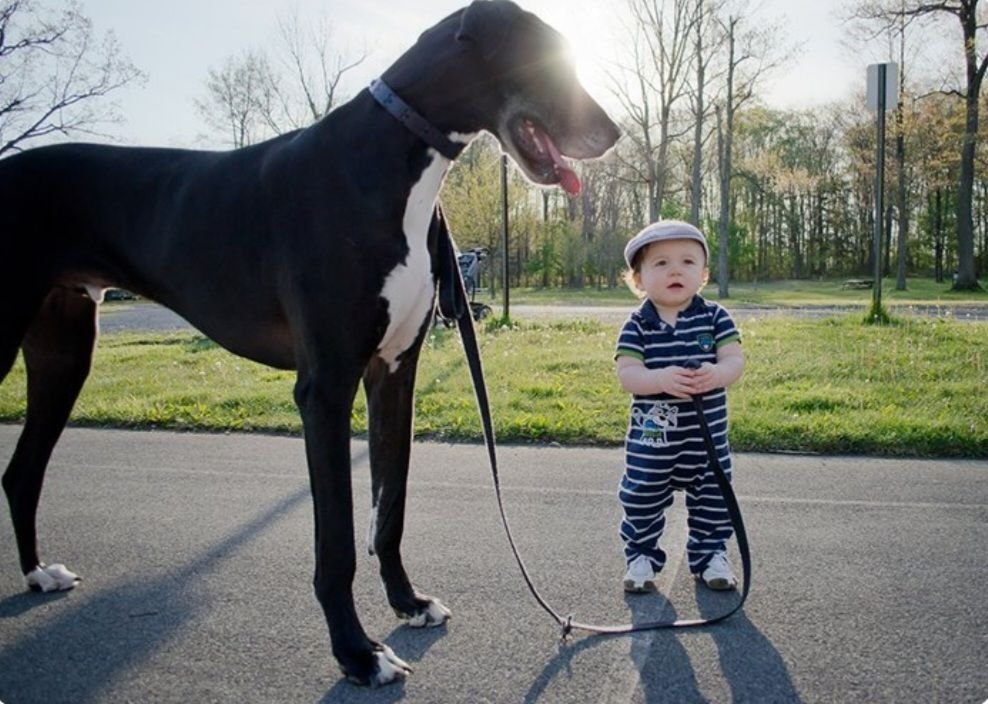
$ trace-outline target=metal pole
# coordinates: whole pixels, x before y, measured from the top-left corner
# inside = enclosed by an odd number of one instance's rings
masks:
[[[508,240],[509,242],[507,171],[507,156],[502,153],[500,162],[501,184],[502,218],[502,274],[503,296],[503,310],[502,317],[505,321],[509,320],[509,257]]]
[[[884,181],[885,159],[886,83],[886,64],[880,64],[877,69],[877,148],[875,194],[874,241],[873,315],[880,315],[882,294],[882,250],[884,219]]]

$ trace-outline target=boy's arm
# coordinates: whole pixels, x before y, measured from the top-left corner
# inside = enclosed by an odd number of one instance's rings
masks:
[[[691,393],[690,388],[693,372],[677,366],[672,366],[657,370],[648,369],[641,360],[636,357],[619,354],[616,359],[616,366],[617,374],[623,389],[628,392],[637,395],[654,395],[662,393],[666,393],[679,398],[689,398]]]

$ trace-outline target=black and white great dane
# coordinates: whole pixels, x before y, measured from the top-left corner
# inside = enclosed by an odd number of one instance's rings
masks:
[[[35,520],[46,464],[88,373],[97,332],[97,311],[104,287],[122,287],[167,306],[231,352],[274,367],[298,370],[294,396],[302,418],[315,517],[315,591],[328,623],[333,653],[348,678],[372,686],[403,678],[409,667],[386,647],[365,635],[351,598],[355,556],[350,460],[351,406],[362,379],[367,397],[373,506],[371,543],[391,607],[413,626],[438,626],[450,616],[440,601],[414,589],[400,558],[412,424],[413,390],[419,349],[432,319],[439,277],[436,198],[457,151],[481,131],[492,132],[532,182],[577,190],[580,184],[564,158],[598,158],[618,140],[619,130],[579,84],[559,33],[507,0],[479,0],[434,25],[382,75],[378,88],[390,89],[414,116],[403,123],[376,92],[367,89],[311,127],[229,152],[68,144],[35,148],[0,161],[0,381],[22,349],[28,377],[26,421],[3,478],[23,571],[32,590],[71,589],[79,578],[62,565],[46,565],[39,556]],[[454,150],[435,147],[422,125]]]

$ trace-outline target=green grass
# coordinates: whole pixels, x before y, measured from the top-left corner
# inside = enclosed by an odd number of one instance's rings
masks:
[[[743,329],[747,367],[744,377],[731,389],[732,443],[740,451],[791,451],[898,456],[988,457],[988,354],[985,346],[988,324],[913,318],[887,326],[864,326],[857,315],[819,321],[780,317],[737,321]],[[233,356],[199,335],[185,333],[148,335],[118,334],[101,339],[91,377],[73,413],[73,424],[120,427],[283,432],[299,433],[300,424],[292,398],[293,374],[269,369]],[[617,384],[611,360],[616,330],[591,321],[549,324],[528,323],[507,328],[489,327],[479,333],[498,439],[507,442],[556,442],[568,444],[618,444],[623,440],[629,399]],[[454,332],[436,328],[427,341],[419,369],[416,404],[416,432],[421,439],[479,440],[479,421],[460,344]],[[20,361],[0,389],[0,421],[21,421],[24,413],[24,369]],[[359,393],[351,424],[357,435],[366,432],[366,409]]]

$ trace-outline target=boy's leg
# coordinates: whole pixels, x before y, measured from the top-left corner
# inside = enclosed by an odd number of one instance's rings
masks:
[[[733,535],[733,528],[723,496],[712,470],[708,470],[705,474],[695,480],[686,490],[686,499],[688,531],[687,552],[691,572],[695,575],[702,573],[707,564],[716,553],[725,551],[727,542]],[[721,465],[728,477],[731,478],[731,461],[728,455],[720,459]]]
[[[648,557],[655,572],[661,571],[667,557],[658,544],[665,526],[665,510],[674,502],[671,482],[671,467],[663,467],[658,458],[645,462],[642,458],[629,455],[627,467],[619,488],[619,497],[624,513],[620,528],[620,534],[624,542],[626,563],[630,563],[642,555]]]

